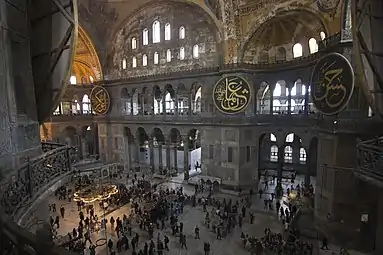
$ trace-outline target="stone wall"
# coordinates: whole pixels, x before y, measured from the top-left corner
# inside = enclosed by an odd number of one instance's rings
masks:
[[[39,127],[36,116],[36,105],[34,97],[34,91],[31,67],[31,63],[28,38],[29,34],[27,19],[27,1],[0,1],[0,8],[13,15],[2,15],[1,20],[2,26],[1,30],[2,36],[2,40],[0,43],[0,53],[3,57],[0,63],[0,77],[1,81],[0,92],[0,114],[1,118],[0,127],[0,173],[5,175],[6,169],[16,168],[20,164],[25,163],[28,157],[33,157],[40,153],[40,144]]]
[[[121,78],[134,76],[151,75],[159,73],[178,71],[217,65],[219,60],[217,40],[217,29],[213,23],[205,14],[194,7],[188,5],[177,3],[163,4],[155,6],[149,9],[142,10],[132,17],[118,34],[114,46],[113,70],[106,70],[106,72],[117,78]],[[157,19],[160,23],[160,37],[161,41],[158,43],[153,43],[153,30],[152,25]],[[165,40],[164,32],[166,23],[169,23],[171,28],[171,36],[170,40]],[[143,45],[143,29],[148,28],[148,45]],[[181,26],[185,27],[185,39],[179,39],[179,30]],[[193,57],[193,46],[198,44],[199,54],[198,58]],[[185,59],[180,59],[180,49],[183,46],[185,50]],[[132,38],[137,39],[137,48],[132,50]],[[154,64],[154,55],[156,51],[159,56],[158,64]],[[167,50],[171,49],[171,61],[167,60]],[[147,66],[143,66],[143,57],[144,53],[147,57]],[[137,61],[137,67],[133,67],[133,56]],[[122,61],[126,61],[126,70],[123,66]],[[108,78],[112,78],[109,74]]]

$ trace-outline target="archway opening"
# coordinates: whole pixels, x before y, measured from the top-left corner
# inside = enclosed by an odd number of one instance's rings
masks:
[[[157,172],[162,175],[166,175],[167,173],[166,164],[166,153],[165,142],[165,138],[160,128],[154,128],[151,135],[153,143],[153,159],[150,160],[151,167],[153,172]]]
[[[188,133],[187,137],[188,147],[187,153],[189,163],[188,167],[189,171],[189,177],[191,177],[201,173],[202,158],[201,157],[201,146],[200,135],[200,131],[196,129],[191,129]],[[186,150],[183,151],[186,152]]]
[[[84,29],[79,25],[78,38],[76,46],[76,51],[74,61],[72,65],[72,76],[70,77],[75,77],[75,79],[71,78],[70,83],[74,85],[75,84],[91,84],[95,82],[103,79],[103,75],[99,58],[92,41]]]
[[[326,30],[323,23],[318,16],[311,12],[304,10],[289,10],[291,11],[281,12],[267,21],[262,23],[255,31],[247,42],[245,43],[242,62],[251,63],[258,63],[263,64],[271,62],[289,61],[295,58],[309,55],[309,39],[313,37],[316,41],[320,40],[320,32]]]

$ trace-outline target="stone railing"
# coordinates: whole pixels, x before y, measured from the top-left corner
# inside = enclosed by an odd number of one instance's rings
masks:
[[[13,175],[3,179],[0,185],[0,220],[1,228],[0,233],[1,237],[0,242],[0,249],[3,254],[45,254],[60,255],[71,254],[63,248],[56,248],[53,243],[49,232],[43,242],[33,234],[24,229],[15,223],[31,204],[50,186],[62,177],[72,173],[72,164],[76,157],[74,157],[75,152],[74,148],[67,146],[54,143],[42,143],[43,154],[35,158],[29,160],[27,164],[21,166]]]
[[[355,173],[360,177],[364,178],[368,180],[376,183],[379,185],[383,185],[383,137],[379,137],[372,140],[363,141],[358,144],[358,167]]]
[[[263,125],[272,124],[297,125],[315,125],[319,124],[320,117],[316,114],[302,115],[304,114],[290,115],[268,115],[270,114],[249,116],[242,115],[202,116],[198,114],[196,115],[135,115],[111,116],[107,118],[111,120],[137,123],[140,122],[149,124],[158,122],[172,124],[176,123],[179,124],[208,125],[220,124],[241,125],[255,125],[261,124]]]

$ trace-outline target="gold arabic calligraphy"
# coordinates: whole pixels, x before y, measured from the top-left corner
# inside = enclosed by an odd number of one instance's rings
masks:
[[[229,113],[236,113],[240,111],[246,107],[248,103],[250,95],[249,87],[247,83],[237,76],[232,78],[228,77],[221,80],[216,86],[214,93],[215,101],[217,107],[222,111]]]
[[[314,100],[320,102],[324,102],[326,107],[332,108],[336,108],[343,104],[347,94],[347,90],[343,83],[343,68],[331,69],[331,68],[337,61],[333,61],[331,64],[325,63],[320,69],[320,73],[318,78],[319,78],[316,84],[316,89],[313,95]]]
[[[101,114],[105,114],[107,111],[109,107],[110,99],[108,94],[104,89],[100,89],[96,91],[94,91],[94,94],[92,98],[93,108],[95,112]]]

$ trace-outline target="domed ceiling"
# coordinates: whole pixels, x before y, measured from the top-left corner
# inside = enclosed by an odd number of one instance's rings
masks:
[[[302,38],[306,38],[308,39],[312,37],[319,39],[320,32],[326,30],[319,19],[313,13],[302,11],[291,11],[280,14],[266,22],[255,31],[246,48],[254,47],[254,46],[263,48],[267,50],[273,47],[285,44],[296,43]]]
[[[76,48],[76,52],[74,62],[72,66],[72,75],[76,76],[77,83],[88,84],[98,80],[102,79],[102,71],[100,63],[95,49],[90,39],[84,30],[79,26],[78,38]]]

